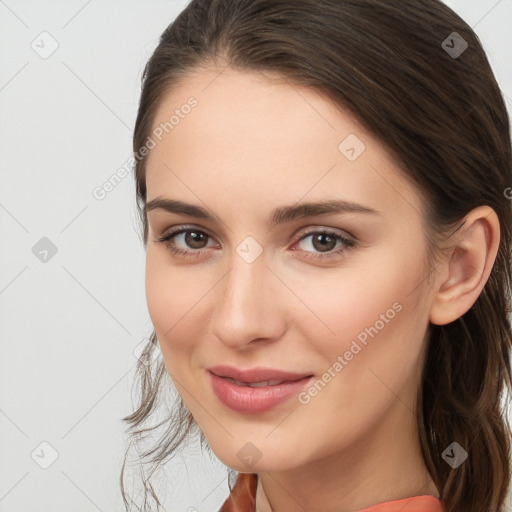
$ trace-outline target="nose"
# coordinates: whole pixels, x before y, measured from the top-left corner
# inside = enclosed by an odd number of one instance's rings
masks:
[[[233,349],[238,350],[254,346],[254,342],[271,341],[278,339],[283,336],[287,322],[285,307],[286,300],[284,286],[268,267],[266,261],[262,255],[250,264],[245,261],[235,252],[230,261],[230,268],[214,290],[213,299],[215,304],[211,320],[211,333],[223,343]]]

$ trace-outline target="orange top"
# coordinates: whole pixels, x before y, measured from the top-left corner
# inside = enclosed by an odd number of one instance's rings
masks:
[[[255,512],[256,492],[258,481],[258,477],[257,473],[239,473],[237,480],[227,499],[218,512]],[[385,502],[362,509],[356,512],[444,512],[441,500],[431,495],[422,495],[409,498]]]

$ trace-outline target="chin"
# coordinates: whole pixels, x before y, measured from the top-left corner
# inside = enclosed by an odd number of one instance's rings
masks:
[[[213,450],[216,455],[221,462],[230,468],[238,472],[243,473],[276,472],[288,470],[300,465],[300,461],[290,453],[289,457],[273,450],[269,456],[265,456],[266,448],[256,451],[255,447],[248,443],[241,448],[228,454],[223,449],[223,453],[218,453]]]

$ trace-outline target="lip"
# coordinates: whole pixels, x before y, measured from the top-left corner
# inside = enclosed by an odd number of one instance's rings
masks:
[[[265,368],[255,368],[247,370],[239,370],[232,367],[223,366],[207,369],[213,391],[217,397],[224,405],[237,412],[249,414],[255,414],[265,412],[285,402],[300,392],[312,379],[313,375],[300,374]],[[257,387],[241,386],[227,379],[229,378],[244,382],[256,382],[268,380],[277,380],[284,381],[279,384]]]
[[[205,369],[216,375],[222,377],[228,377],[238,381],[251,383],[269,380],[290,381],[294,381],[313,375],[310,373],[302,373],[290,372],[282,370],[263,367],[256,367],[243,370],[227,365],[219,365]]]

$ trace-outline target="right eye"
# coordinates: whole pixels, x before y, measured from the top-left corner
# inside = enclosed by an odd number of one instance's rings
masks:
[[[157,239],[158,242],[163,243],[171,253],[182,256],[189,257],[198,257],[207,251],[203,242],[212,237],[203,231],[193,228],[188,228],[180,227],[168,233]],[[185,246],[179,247],[178,242]]]

